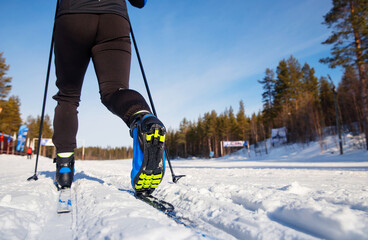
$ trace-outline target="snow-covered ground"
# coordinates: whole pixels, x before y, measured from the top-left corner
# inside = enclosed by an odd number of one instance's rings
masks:
[[[159,189],[155,191],[155,195],[173,204],[178,214],[195,222],[197,228],[189,228],[179,225],[162,213],[133,197],[130,192],[130,160],[110,161],[77,161],[75,180],[73,184],[73,213],[56,215],[56,205],[58,194],[53,185],[55,166],[50,159],[40,157],[38,181],[27,181],[27,177],[33,176],[34,160],[28,160],[24,157],[8,155],[0,155],[0,239],[171,239],[338,239],[368,239],[368,151],[354,149],[354,144],[348,139],[345,145],[345,155],[339,155],[334,141],[330,137],[322,154],[318,143],[302,146],[294,145],[270,149],[270,155],[260,155],[248,157],[247,150],[218,159],[184,159],[171,161],[176,173],[188,175],[176,184],[172,183],[169,169]]]

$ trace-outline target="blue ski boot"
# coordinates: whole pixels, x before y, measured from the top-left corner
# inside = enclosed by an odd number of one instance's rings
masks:
[[[72,152],[68,153],[61,153],[57,154],[57,157],[53,160],[56,164],[56,169],[55,182],[54,182],[57,188],[60,189],[70,188],[72,184],[74,175],[74,154],[75,153]]]
[[[130,129],[130,133],[133,138],[133,167],[131,173],[131,184],[137,195],[142,195],[149,196],[158,186],[160,184],[165,172],[165,162],[164,145],[166,130],[162,122],[153,115],[144,111],[145,112],[140,112],[133,115],[134,120],[132,122]]]

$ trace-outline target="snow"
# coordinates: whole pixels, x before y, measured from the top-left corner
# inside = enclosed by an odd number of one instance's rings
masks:
[[[171,239],[368,239],[368,151],[356,149],[353,137],[346,136],[344,154],[340,156],[333,137],[328,138],[322,152],[318,142],[307,145],[289,145],[270,149],[270,154],[251,154],[250,159],[247,151],[243,150],[231,155],[216,159],[177,159],[172,161],[175,173],[187,175],[176,184],[172,183],[169,168],[162,183],[154,194],[175,206],[178,215],[192,220],[195,224],[195,228],[189,228],[176,223],[165,215],[143,202],[137,200],[131,194],[130,178],[131,160],[103,161],[77,161],[75,165],[76,173],[72,189],[73,211],[69,214],[56,214],[58,193],[52,183],[56,168],[51,159],[40,157],[38,168],[38,181],[26,181],[33,174],[34,162],[21,156],[0,155],[0,239]]]

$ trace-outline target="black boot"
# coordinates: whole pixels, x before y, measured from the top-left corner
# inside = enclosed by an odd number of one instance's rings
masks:
[[[71,187],[74,175],[74,153],[70,153],[66,155],[65,153],[59,153],[55,159],[54,158],[54,162],[56,162],[56,169],[55,184],[58,188],[59,189],[69,188]]]

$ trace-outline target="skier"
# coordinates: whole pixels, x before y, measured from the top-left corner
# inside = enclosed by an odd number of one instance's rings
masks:
[[[30,146],[27,150],[27,159],[31,159],[32,157],[32,155],[33,151],[31,147]]]
[[[79,105],[82,85],[85,73],[90,60],[92,58],[99,85],[101,102],[113,113],[122,119],[130,129],[130,133],[133,139],[133,168],[131,172],[131,183],[137,195],[141,194],[148,195],[152,193],[161,181],[165,170],[164,145],[166,130],[162,122],[154,116],[142,95],[136,91],[129,89],[129,78],[131,57],[130,24],[125,0],[110,0],[106,1],[86,0],[61,0],[55,20],[54,44],[55,62],[58,92],[53,98],[57,101],[54,117],[54,129],[53,142],[57,148],[55,184],[62,189],[71,187],[74,175],[74,150],[76,146],[76,137],[78,125],[77,109]],[[128,0],[133,6],[141,8],[145,5],[146,0]]]

